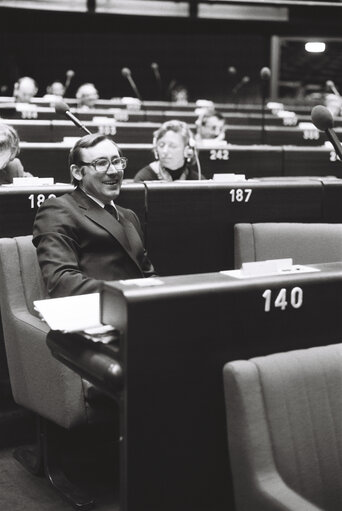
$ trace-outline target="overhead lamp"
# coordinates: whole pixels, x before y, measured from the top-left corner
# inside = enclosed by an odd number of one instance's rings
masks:
[[[324,42],[320,42],[314,41],[316,42],[307,42],[305,45],[305,49],[307,52],[314,53],[321,53],[325,51],[326,45]]]

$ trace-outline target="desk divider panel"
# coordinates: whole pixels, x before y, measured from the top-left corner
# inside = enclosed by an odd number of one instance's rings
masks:
[[[322,187],[320,180],[276,178],[235,183],[205,182],[194,181],[170,184],[146,183],[147,193],[147,249],[158,274],[169,275],[210,272],[233,268],[234,261],[233,232],[234,224],[241,222],[291,222],[323,222]]]
[[[113,356],[123,367],[123,390],[121,396],[121,511],[209,511],[225,511],[234,509],[226,434],[222,370],[224,364],[232,360],[264,355],[276,352],[342,342],[342,263],[331,263],[324,265],[314,265],[322,271],[313,273],[252,278],[247,280],[234,279],[220,274],[206,274],[162,278],[162,284],[142,287],[129,281],[106,283],[102,293],[102,321],[116,326],[121,332],[119,353]],[[106,378],[102,378],[102,388],[106,389]]]
[[[212,148],[199,147],[199,156],[202,172],[208,179],[212,178],[214,174],[225,173],[244,174],[247,178],[251,178],[263,176],[282,176],[282,146],[245,146],[229,145],[226,147],[213,146]]]
[[[0,214],[2,221],[0,224],[0,237],[11,237],[32,234],[32,228],[36,213],[42,203],[51,196],[58,196],[72,191],[73,187],[71,184],[65,184],[63,185],[58,185],[34,187],[14,187],[0,186]]]
[[[323,216],[324,222],[338,223],[342,223],[342,180],[337,178],[335,179],[327,179],[322,179],[323,191]],[[340,163],[341,168],[342,168],[342,164]]]
[[[284,146],[283,149],[284,150],[283,154],[284,176],[333,176],[342,177],[342,163],[337,158],[334,150],[324,146],[316,147],[306,147]]]

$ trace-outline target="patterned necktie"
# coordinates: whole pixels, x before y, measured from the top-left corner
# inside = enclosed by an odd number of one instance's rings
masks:
[[[104,209],[110,213],[118,222],[119,220],[119,216],[118,212],[115,207],[109,204],[106,204],[104,207]]]

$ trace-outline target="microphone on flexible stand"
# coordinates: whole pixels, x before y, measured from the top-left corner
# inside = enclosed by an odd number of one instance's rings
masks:
[[[268,87],[269,81],[271,77],[271,72],[269,68],[268,67],[264,67],[260,70],[261,86],[262,107],[261,114],[262,112],[261,119],[261,143],[265,145],[265,109],[266,99],[268,91]]]
[[[65,90],[64,93],[64,95],[67,89],[70,85],[71,81],[75,74],[75,72],[71,69],[66,72],[66,80],[64,86]]]
[[[327,137],[333,146],[338,157],[342,162],[342,148],[341,143],[335,132],[333,128],[334,122],[333,117],[331,113],[327,108],[322,105],[317,105],[312,109],[311,116],[312,121],[318,130],[326,132]]]
[[[160,101],[161,100],[163,99],[162,88],[162,83],[160,74],[159,67],[158,63],[154,62],[151,63],[151,68],[153,72],[156,79],[159,90]]]
[[[327,80],[326,83],[326,87],[332,91],[336,96],[341,97],[341,96],[335,85],[335,83],[331,80]]]
[[[250,82],[250,77],[248,76],[244,76],[234,87],[232,90],[232,94],[236,94],[241,88],[242,87],[246,84]]]
[[[142,102],[142,98],[140,93],[132,77],[132,74],[130,69],[126,67],[125,67],[121,69],[121,73],[124,78],[127,78],[128,82],[130,83],[131,87],[139,100]]]
[[[125,67],[121,69],[121,73],[124,78],[127,78],[128,82],[130,83],[131,87],[139,100],[140,100],[142,108],[144,112],[144,120],[146,123],[147,119],[147,114],[143,100],[141,95],[132,77],[132,74],[130,69],[126,67]]]
[[[79,119],[70,112],[70,107],[65,103],[61,101],[57,101],[55,104],[55,112],[60,115],[64,116],[71,120],[78,128],[82,129],[85,133],[90,134],[91,134],[87,127],[83,125]]]

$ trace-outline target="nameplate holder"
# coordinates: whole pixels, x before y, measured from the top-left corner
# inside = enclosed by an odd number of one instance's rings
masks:
[[[52,177],[47,177],[43,178],[37,177],[14,177],[13,180],[13,185],[16,186],[40,186],[53,185],[54,183],[54,178]]]
[[[224,275],[241,279],[264,276],[286,275],[321,271],[316,268],[310,266],[300,265],[293,265],[293,261],[292,258],[285,258],[283,259],[278,259],[253,262],[243,263],[241,269],[239,270],[221,271],[220,273]]]
[[[219,173],[221,174],[213,174],[213,180],[219,182],[233,182],[246,181],[246,178],[245,174],[224,173]]]

